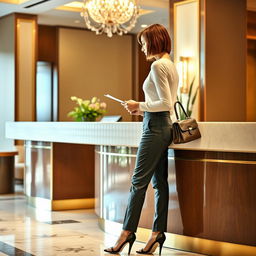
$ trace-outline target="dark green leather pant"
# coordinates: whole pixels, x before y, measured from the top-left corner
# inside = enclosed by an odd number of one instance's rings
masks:
[[[167,225],[169,195],[168,182],[168,147],[172,141],[172,123],[170,117],[170,113],[166,111],[167,112],[145,112],[143,122],[143,132],[140,144],[137,153],[136,163],[133,176],[132,177],[132,181],[128,203],[124,219],[123,230],[128,230],[134,232],[136,232],[147,188],[152,179],[152,184],[155,191],[155,212],[154,221],[152,229],[154,231],[159,231],[163,232],[166,231]]]

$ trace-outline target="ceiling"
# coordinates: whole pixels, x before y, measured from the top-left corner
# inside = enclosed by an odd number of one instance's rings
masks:
[[[15,12],[33,14],[38,14],[38,24],[65,26],[79,27],[83,28],[85,27],[83,19],[80,15],[80,10],[78,9],[70,11],[64,10],[56,9],[68,3],[72,2],[72,0],[49,0],[42,3],[33,7],[27,8],[26,7],[42,1],[43,0],[0,0],[0,17]],[[169,0],[139,0],[138,2],[140,7],[146,11],[147,10],[152,11],[149,13],[144,15],[140,15],[137,21],[135,28],[130,32],[136,33],[141,29],[141,25],[144,24],[149,25],[153,23],[159,23],[167,27],[168,27],[168,14]],[[75,0],[82,3],[82,0]]]
[[[0,0],[0,17],[7,15],[14,12],[34,14],[38,14],[38,23],[41,24],[62,26],[66,26],[79,27],[84,28],[84,24],[83,19],[80,15],[79,10],[75,11],[71,11],[56,9],[68,3],[72,2],[72,0],[44,0],[44,2],[40,4],[30,8],[24,8],[26,7],[42,1],[43,0]],[[138,18],[136,26],[131,32],[136,33],[141,29],[141,25],[144,24],[149,25],[153,23],[158,23],[162,24],[167,27],[169,26],[168,21],[168,14],[169,0],[138,0],[140,7],[145,10],[150,10],[153,12],[143,15]],[[247,9],[252,11],[256,11],[256,0],[247,0]],[[78,0],[79,2],[83,2],[82,0]]]

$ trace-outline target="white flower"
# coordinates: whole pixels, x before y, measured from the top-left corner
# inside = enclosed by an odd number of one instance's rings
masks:
[[[100,108],[105,109],[106,109],[106,105],[107,106],[105,102],[101,102],[103,103],[100,103]]]
[[[90,104],[89,107],[91,109],[95,109],[96,105],[94,104]]]

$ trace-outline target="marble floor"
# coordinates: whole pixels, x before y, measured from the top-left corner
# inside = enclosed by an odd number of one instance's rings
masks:
[[[14,194],[4,195],[0,195],[0,256],[6,255],[31,256],[29,255],[50,256],[62,255],[93,256],[111,255],[107,253],[104,253],[103,249],[112,245],[115,241],[117,237],[103,232],[98,226],[97,216],[95,215],[94,210],[85,210],[57,211],[53,212],[38,210],[25,204],[25,199],[22,193],[22,187]],[[173,250],[164,247],[162,254],[164,256],[195,256],[200,254],[187,253],[183,251]],[[144,243],[135,242],[130,255],[139,255],[134,252],[143,247]],[[116,255],[127,255],[128,245],[122,253]]]

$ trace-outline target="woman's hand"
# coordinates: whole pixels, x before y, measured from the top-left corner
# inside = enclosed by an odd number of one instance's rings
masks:
[[[131,115],[135,115],[140,116],[138,115],[142,116],[144,115],[143,112],[144,111],[137,110],[135,112],[134,110],[131,114]]]
[[[126,100],[124,104],[122,104],[127,111],[131,114],[136,113],[138,110],[139,112],[139,102],[137,102],[133,100],[128,100],[127,102]]]

